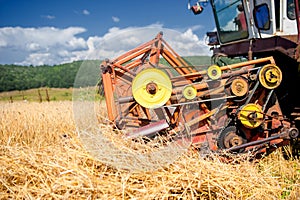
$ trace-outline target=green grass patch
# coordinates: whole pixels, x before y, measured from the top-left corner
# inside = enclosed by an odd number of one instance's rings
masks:
[[[0,101],[10,101],[8,102],[19,101],[41,102],[52,101],[71,101],[72,99],[73,88],[39,88],[37,89],[32,89],[20,91],[14,91],[4,92],[0,93]]]

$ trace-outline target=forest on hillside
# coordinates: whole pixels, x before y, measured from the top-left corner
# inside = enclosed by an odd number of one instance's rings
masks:
[[[95,85],[95,79],[99,79],[100,66],[100,61],[78,61],[69,63],[51,66],[46,65],[40,66],[29,66],[7,65],[0,65],[0,92],[6,91],[19,90],[25,90],[35,88],[45,87],[54,88],[67,88],[74,87],[76,76],[79,70],[84,71],[81,76],[76,78],[82,83],[80,86],[90,86]],[[94,73],[96,70],[97,74]]]
[[[68,63],[51,66],[47,65],[39,66],[24,66],[9,64],[4,65],[0,65],[0,92],[18,90],[24,90],[43,87],[54,88],[67,88],[76,87],[95,86],[100,80],[100,68],[101,60],[87,60],[85,61],[75,61],[71,63]],[[184,57],[188,64],[196,66],[208,66],[210,63],[210,56],[191,56],[189,57]],[[167,64],[163,59],[161,64]]]

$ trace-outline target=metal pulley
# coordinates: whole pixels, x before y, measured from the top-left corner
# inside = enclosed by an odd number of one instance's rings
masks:
[[[132,83],[132,93],[135,100],[142,106],[146,108],[150,108],[152,109],[157,108],[162,106],[170,99],[172,91],[172,84],[170,79],[166,73],[161,70],[153,68],[148,68],[144,70],[143,70],[137,74]]]
[[[225,93],[230,96],[235,96],[234,100],[233,98],[232,100],[236,102],[244,100],[247,96],[249,92],[249,84],[247,79],[243,76],[233,76],[226,81],[224,89],[225,89]]]
[[[241,97],[247,94],[248,92],[248,82],[244,79],[246,78],[241,77],[237,77],[233,79],[231,85],[230,84],[231,93],[236,96]]]
[[[256,104],[252,103],[251,103],[244,105],[238,114],[238,118],[243,125],[248,128],[252,129],[256,128],[261,125],[264,119],[264,115],[260,106]]]
[[[259,80],[262,86],[268,89],[273,89],[277,88],[280,84],[282,80],[282,73],[279,67],[273,64],[267,64],[260,69],[259,74]]]
[[[183,93],[183,95],[187,100],[191,100],[195,98],[197,95],[197,89],[192,85],[187,85],[189,86],[185,86],[182,93]]]
[[[215,80],[219,79],[221,77],[222,73],[222,72],[219,66],[215,65],[211,65],[207,70],[207,74],[210,79]]]
[[[244,135],[238,132],[236,127],[234,126],[228,126],[220,133],[217,140],[218,144],[218,146],[222,149],[227,149],[229,148],[238,146],[243,144],[247,141]],[[242,149],[238,150],[241,152],[244,150]]]

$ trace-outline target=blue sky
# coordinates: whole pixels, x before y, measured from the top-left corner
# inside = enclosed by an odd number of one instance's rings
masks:
[[[52,65],[76,60],[89,59],[102,59],[107,57],[111,58],[153,38],[159,31],[163,31],[165,39],[176,50],[180,53],[187,55],[209,55],[208,47],[205,44],[206,31],[212,31],[215,27],[209,3],[200,15],[194,15],[187,7],[188,0],[153,0],[149,1],[143,0],[116,0],[112,1],[94,0],[0,0],[0,64],[8,64],[37,65],[48,64]]]

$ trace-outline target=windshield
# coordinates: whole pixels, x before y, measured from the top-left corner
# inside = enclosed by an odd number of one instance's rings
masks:
[[[213,3],[214,14],[216,19],[216,25],[218,30],[219,36],[221,43],[225,43],[243,39],[248,37],[247,21],[245,15],[244,8],[241,0],[231,1],[233,0],[214,0]]]

